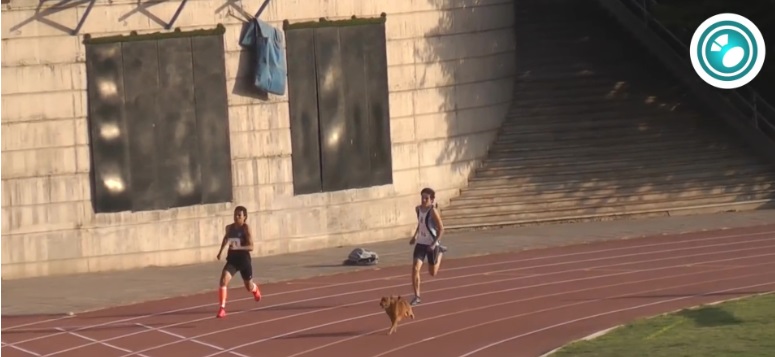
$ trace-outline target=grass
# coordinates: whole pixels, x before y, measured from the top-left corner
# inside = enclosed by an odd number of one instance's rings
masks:
[[[642,357],[754,357],[775,356],[775,294],[769,294],[686,310],[641,320],[614,330],[596,339],[575,342],[556,352],[552,357]]]

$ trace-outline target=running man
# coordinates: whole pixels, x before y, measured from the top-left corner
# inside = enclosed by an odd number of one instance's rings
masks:
[[[253,282],[253,272],[251,258],[251,252],[253,248],[252,234],[246,222],[247,216],[247,212],[246,208],[242,206],[237,206],[234,211],[234,223],[230,224],[225,227],[225,234],[218,254],[216,259],[220,260],[224,248],[228,245],[228,251],[226,259],[226,263],[223,268],[220,280],[219,297],[220,307],[216,318],[223,318],[226,314],[225,308],[227,295],[227,287],[232,277],[239,271],[244,283],[245,288],[252,293],[256,301],[261,301],[261,294],[258,285]]]
[[[410,241],[410,245],[415,245],[413,255],[412,279],[414,292],[414,297],[410,305],[416,305],[421,302],[420,295],[420,272],[424,261],[427,257],[428,262],[429,274],[432,276],[436,276],[440,267],[441,259],[443,254],[448,249],[438,243],[443,233],[443,225],[439,213],[434,207],[435,191],[430,188],[424,188],[421,192],[421,204],[415,208],[417,214],[418,224],[414,234]]]

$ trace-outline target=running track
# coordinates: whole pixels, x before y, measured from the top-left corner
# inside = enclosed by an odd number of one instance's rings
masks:
[[[748,228],[611,241],[444,261],[438,277],[423,276],[423,304],[415,308],[417,319],[403,322],[395,335],[385,336],[389,321],[377,304],[381,296],[391,294],[410,296],[409,266],[370,270],[261,286],[265,298],[257,304],[241,287],[230,290],[227,319],[215,319],[217,292],[101,310],[71,317],[2,317],[2,353],[4,357],[56,356],[153,357],[173,356],[202,357],[342,356],[348,354],[366,357],[391,356],[537,356],[590,333],[643,317],[690,306],[775,290],[775,225]]]

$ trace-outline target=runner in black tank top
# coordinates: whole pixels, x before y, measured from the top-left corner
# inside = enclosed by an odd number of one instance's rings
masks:
[[[220,259],[224,248],[228,246],[228,250],[226,259],[226,263],[223,268],[220,281],[219,296],[220,307],[217,316],[219,319],[226,315],[225,308],[227,293],[227,287],[232,277],[239,271],[244,283],[246,289],[254,295],[255,301],[260,301],[261,295],[258,285],[253,282],[253,277],[251,257],[251,252],[253,249],[253,243],[250,229],[246,222],[247,216],[247,212],[246,208],[242,206],[237,206],[234,212],[234,223],[226,226],[224,235],[217,259]]]
[[[246,225],[238,226],[234,224],[231,225],[227,226],[227,233],[226,235],[229,247],[226,259],[227,263],[230,263],[236,267],[246,267],[250,265],[251,261],[250,251],[233,249],[237,247],[242,247],[250,245],[246,232]],[[252,278],[252,271],[246,271],[239,268],[242,278]]]

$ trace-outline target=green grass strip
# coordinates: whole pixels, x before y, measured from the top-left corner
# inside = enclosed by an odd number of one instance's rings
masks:
[[[551,357],[729,357],[756,357],[775,356],[775,295],[768,294],[690,309],[685,309],[678,312],[640,320],[613,330],[607,334],[592,340],[575,342],[554,353]]]

